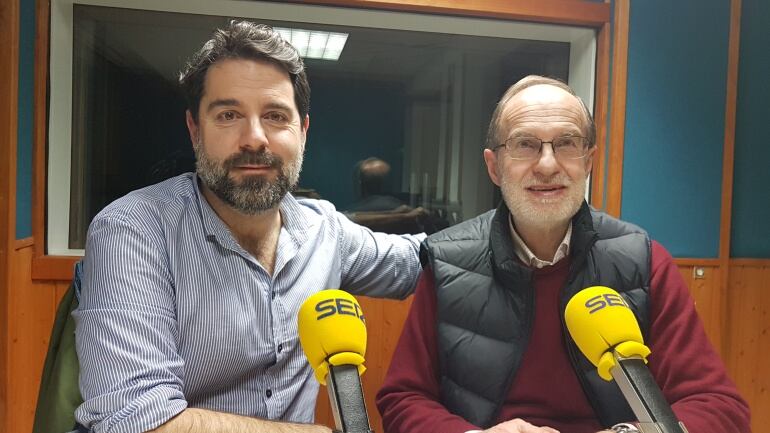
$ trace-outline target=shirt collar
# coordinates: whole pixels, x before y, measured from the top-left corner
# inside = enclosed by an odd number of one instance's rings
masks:
[[[568,256],[570,249],[570,243],[572,232],[572,222],[570,221],[567,231],[563,240],[557,249],[553,258],[551,261],[542,260],[535,256],[515,229],[512,219],[509,214],[509,226],[513,241],[514,250],[518,258],[524,263],[531,267],[540,269],[546,266],[551,266]]]
[[[296,247],[301,245],[308,240],[308,230],[316,224],[316,219],[310,218],[299,203],[291,194],[287,193],[279,205],[282,219],[282,230],[289,234]],[[227,226],[219,217],[204,196],[199,184],[199,177],[194,173],[193,178],[194,188],[201,214],[204,231],[207,237],[216,239],[220,244],[232,248],[236,245],[240,247]]]
[[[192,178],[193,186],[201,215],[204,232],[208,238],[214,238],[224,245],[228,244],[228,240],[233,238],[228,228],[218,216],[204,196],[199,184],[200,181],[197,173],[194,173]]]

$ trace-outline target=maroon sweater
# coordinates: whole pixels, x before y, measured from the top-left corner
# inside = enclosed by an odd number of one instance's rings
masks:
[[[749,433],[749,409],[726,374],[724,366],[708,340],[684,281],[670,255],[660,244],[653,242],[650,311],[651,326],[647,343],[652,351],[649,361],[649,368],[677,416],[693,433]],[[552,266],[534,271],[535,301],[535,317],[530,340],[497,422],[520,418],[538,426],[549,426],[563,433],[594,433],[602,429],[583,392],[567,355],[560,318],[559,295],[567,277],[569,262],[569,257]],[[437,350],[435,281],[431,272],[426,270],[419,281],[412,306],[383,385],[377,396],[377,406],[383,418],[385,433],[460,433],[480,428],[449,412],[439,401],[440,392]]]

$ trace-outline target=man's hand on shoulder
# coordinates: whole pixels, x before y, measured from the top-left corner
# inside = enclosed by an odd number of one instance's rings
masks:
[[[559,433],[559,431],[547,426],[537,427],[521,419],[518,418],[498,424],[480,433]]]

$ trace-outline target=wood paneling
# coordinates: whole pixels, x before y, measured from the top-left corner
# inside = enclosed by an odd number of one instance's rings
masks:
[[[13,250],[17,250],[29,247],[34,245],[34,238],[30,237],[26,238],[20,239],[18,239],[14,241],[14,245]]]
[[[611,87],[610,95],[612,107],[610,114],[610,129],[609,152],[607,172],[606,199],[606,212],[616,217],[620,216],[623,173],[624,139],[625,127],[626,95],[628,48],[628,36],[630,13],[630,0],[614,0],[614,12],[613,57]]]
[[[36,0],[35,33],[35,48],[34,59],[35,63],[34,102],[33,159],[32,192],[32,222],[33,238],[39,240],[35,247],[35,257],[45,255],[45,241],[46,237],[45,228],[46,178],[47,171],[46,162],[47,157],[46,153],[47,125],[47,111],[48,55],[49,49],[49,24],[50,4],[49,0]],[[59,279],[71,279],[64,274]]]
[[[609,88],[607,84],[609,81],[611,33],[610,23],[606,23],[601,28],[597,36],[597,56],[595,102],[593,111],[596,128],[596,143],[597,149],[593,157],[593,164],[591,178],[591,190],[590,201],[592,205],[598,209],[604,209],[605,203],[605,193],[607,166],[607,138],[608,134],[607,111],[609,104]]]
[[[731,268],[738,267],[770,267],[770,259],[763,259],[741,258],[735,258],[729,260],[729,264]]]
[[[15,179],[17,131],[18,60],[19,38],[19,0],[0,1],[0,64],[0,429],[3,420],[9,416],[8,402],[14,400],[9,391],[7,378],[13,370],[7,361],[11,352],[9,348],[8,326],[11,321],[11,311],[8,305],[9,281],[14,270],[11,258],[14,253],[15,227]]]
[[[770,263],[757,266],[730,266],[726,327],[728,335],[728,352],[725,360],[732,377],[742,394],[748,401],[752,410],[752,429],[753,433],[770,432],[770,373],[770,363],[767,359],[770,355]]]
[[[674,258],[674,263],[678,266],[689,266],[693,267],[696,266],[717,267],[721,265],[721,261],[719,259],[707,258]]]
[[[516,20],[579,25],[599,27],[609,21],[610,11],[610,4],[575,0],[542,0],[538,1],[524,0],[292,0],[299,3],[341,6],[415,12],[469,16]]]
[[[704,325],[706,331],[713,345],[723,358],[725,357],[724,339],[723,335],[725,310],[724,305],[721,301],[723,299],[721,287],[723,270],[719,267],[699,264],[692,265],[678,265],[680,273],[690,289],[690,293],[694,299],[698,313]],[[694,270],[700,267],[704,272],[702,278],[696,278]]]
[[[732,204],[734,168],[736,109],[740,38],[741,0],[730,0],[730,27],[728,45],[728,59],[725,104],[725,117],[721,193],[719,255],[721,268],[725,270],[722,275],[720,286],[726,289],[721,291],[719,300],[727,316],[727,297],[729,293],[725,291],[729,286],[730,273],[732,269],[729,265],[731,244]],[[726,332],[727,336],[722,340],[724,353],[728,353],[729,333]]]
[[[75,263],[81,259],[81,257],[71,256],[59,256],[39,255],[36,253],[32,260],[32,272],[31,277],[35,280],[52,280],[56,281],[71,280],[73,273]],[[43,246],[37,244],[37,250],[42,250]]]
[[[741,0],[731,0],[730,29],[728,47],[728,62],[725,107],[725,120],[722,173],[720,231],[719,256],[725,267],[728,263],[730,252],[730,239],[732,207],[734,156],[737,89],[740,40],[740,30]],[[725,276],[724,281],[725,287],[729,277]]]
[[[766,361],[770,353],[770,259],[731,259],[728,270],[712,264],[713,260],[698,264],[698,259],[689,259],[690,265],[678,264],[680,272],[689,286],[705,328],[715,347],[720,348],[721,354],[732,378],[752,409],[752,432],[757,433],[770,433],[770,413],[765,409],[770,407],[770,364]],[[695,278],[693,270],[698,267],[704,268],[704,278]],[[722,290],[724,274],[728,274],[726,290]]]
[[[727,65],[727,82],[725,86],[725,124],[724,149],[722,160],[722,199],[719,232],[719,256],[724,262],[725,267],[730,257],[730,231],[732,219],[733,199],[733,168],[735,156],[735,107],[738,96],[738,58],[740,54],[741,20],[741,0],[730,0],[730,38],[728,42]],[[727,276],[724,280],[726,287]]]
[[[14,252],[11,256],[11,272],[7,305],[9,311],[8,336],[8,367],[11,374],[7,375],[8,401],[5,431],[24,433],[31,431],[42,369],[57,305],[69,282],[31,282],[31,262],[34,248],[28,247]]]

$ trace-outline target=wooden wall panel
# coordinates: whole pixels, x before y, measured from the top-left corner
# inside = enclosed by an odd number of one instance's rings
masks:
[[[598,27],[609,21],[610,9],[609,4],[592,1],[578,0],[542,0],[538,1],[524,0],[288,0],[299,3],[316,4],[335,6],[343,6],[436,14],[443,14],[526,21],[530,21]]]
[[[621,199],[622,191],[626,101],[627,62],[628,56],[628,38],[630,15],[630,0],[614,0],[614,10],[613,55],[610,88],[611,111],[609,115],[609,143],[607,167],[605,211],[612,216],[619,217],[621,212]]]
[[[608,163],[607,150],[608,122],[607,124],[609,101],[609,88],[607,84],[609,82],[610,72],[611,24],[606,22],[599,31],[597,35],[597,47],[596,78],[595,101],[593,113],[596,127],[596,143],[597,149],[593,157],[593,164],[590,182],[591,187],[590,194],[590,204],[598,209],[604,209],[605,203],[605,192],[607,167]]]
[[[770,363],[768,359],[770,355],[770,259],[764,265],[744,266],[731,264],[729,278],[729,295],[727,299],[727,317],[726,324],[728,339],[728,352],[726,362],[732,377],[742,394],[749,402],[752,412],[752,429],[753,433],[770,432]]]
[[[31,431],[41,374],[57,304],[63,291],[57,289],[65,283],[47,282],[31,282],[31,263],[33,250],[31,246],[14,251],[11,257],[11,271],[8,298],[9,321],[8,326],[8,367],[10,373],[7,378],[8,396],[8,403],[5,432],[27,433]]]
[[[696,304],[696,308],[706,331],[713,345],[724,359],[726,354],[725,352],[723,332],[725,311],[721,293],[722,271],[718,266],[684,265],[679,264],[678,268],[688,286]],[[702,268],[704,273],[702,278],[696,278],[694,274],[694,268]]]
[[[18,60],[19,38],[19,0],[0,1],[0,75],[0,425],[9,412],[8,403],[10,399],[6,378],[10,373],[8,362],[9,349],[8,326],[10,315],[7,304],[10,274],[14,273],[11,264],[12,246],[15,236],[15,170],[17,130]]]

